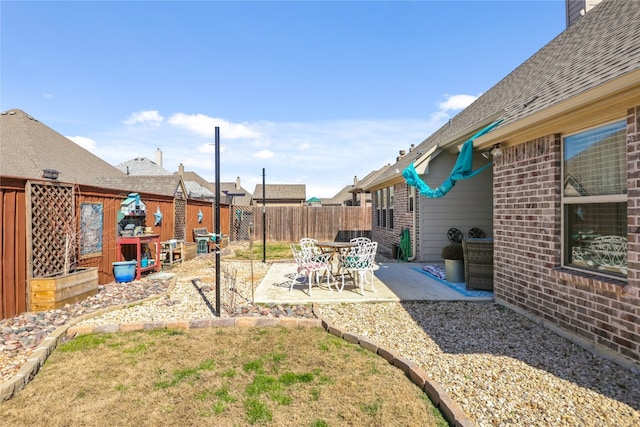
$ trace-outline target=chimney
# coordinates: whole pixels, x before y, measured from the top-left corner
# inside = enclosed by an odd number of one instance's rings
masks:
[[[236,180],[235,186],[236,190],[240,190],[241,188],[241,184],[240,177],[237,177]]]
[[[354,176],[354,181],[353,186],[356,187],[358,183],[358,179],[357,176]]]
[[[180,176],[183,177],[184,175],[184,166],[181,162],[179,165],[179,169],[178,171]]]
[[[155,163],[161,167],[163,167],[163,154],[161,149],[159,148],[157,148],[155,154]]]

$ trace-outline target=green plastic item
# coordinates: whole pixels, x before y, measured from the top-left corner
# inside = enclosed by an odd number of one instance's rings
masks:
[[[409,257],[411,257],[411,248],[410,233],[408,227],[401,232],[400,239],[399,249],[397,255],[397,259],[401,261],[407,262]]]

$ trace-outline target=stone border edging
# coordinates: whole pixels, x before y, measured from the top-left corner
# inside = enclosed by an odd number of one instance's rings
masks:
[[[298,327],[321,327],[327,332],[346,341],[376,354],[405,373],[408,378],[424,392],[441,412],[450,425],[456,427],[475,427],[474,423],[470,420],[455,401],[449,397],[445,390],[433,380],[413,362],[406,359],[394,351],[381,346],[370,340],[332,325],[322,317],[318,303],[312,303],[312,311],[318,318],[314,319],[291,317],[272,318],[268,317],[238,317],[127,323],[121,324],[74,326],[80,322],[105,313],[160,298],[171,291],[175,285],[176,281],[175,275],[165,292],[137,301],[105,308],[71,320],[68,324],[62,325],[46,337],[31,354],[27,361],[13,378],[0,384],[0,405],[26,386],[42,367],[49,356],[64,338],[69,339],[79,335],[93,333],[110,333],[162,329],[180,329],[184,330],[201,328],[222,327],[271,327],[276,326],[293,328]]]
[[[315,302],[312,309],[316,315],[321,320],[322,326],[327,332],[348,342],[359,345],[360,347],[380,356],[399,369],[415,384],[420,387],[422,391],[426,393],[434,405],[440,410],[444,417],[451,426],[458,427],[475,427],[474,423],[464,412],[461,408],[446,392],[440,385],[433,380],[413,362],[404,358],[394,351],[381,346],[370,340],[339,328],[331,324],[323,318],[318,306]]]
[[[25,363],[19,370],[14,377],[6,381],[0,383],[0,405],[26,386],[42,367],[49,356],[65,337],[69,337],[69,330],[76,324],[94,317],[113,311],[129,307],[154,300],[163,297],[171,292],[175,286],[178,278],[174,275],[169,278],[170,282],[168,287],[164,292],[139,300],[103,308],[72,319],[67,323],[57,328],[46,337],[36,348],[30,355]]]

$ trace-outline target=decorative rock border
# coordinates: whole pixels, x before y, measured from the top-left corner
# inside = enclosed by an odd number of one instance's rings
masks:
[[[172,321],[139,322],[122,324],[75,326],[81,322],[109,311],[125,308],[161,297],[169,293],[175,284],[174,279],[168,289],[163,293],[139,301],[106,308],[74,319],[67,324],[58,328],[44,339],[13,378],[0,384],[0,403],[11,398],[14,394],[23,389],[42,367],[48,357],[63,340],[72,338],[78,335],[93,333],[109,333],[152,330],[157,329],[179,329],[183,330],[203,328],[226,327],[321,327],[329,333],[346,341],[378,355],[400,370],[427,395],[452,427],[474,427],[475,425],[466,415],[457,403],[451,399],[443,388],[433,380],[413,362],[404,358],[393,350],[382,347],[370,340],[334,326],[323,319],[317,303],[313,303],[312,307],[317,319],[286,317],[275,318],[269,317],[238,317]]]

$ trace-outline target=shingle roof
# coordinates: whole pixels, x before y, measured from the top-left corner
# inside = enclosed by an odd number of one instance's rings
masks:
[[[101,178],[96,180],[95,185],[122,190],[128,192],[144,192],[174,197],[178,191],[184,192],[180,176],[173,175],[151,176],[130,176],[124,175],[119,178]]]
[[[578,21],[555,38],[532,56],[415,148],[412,155],[408,155],[401,159],[369,187],[376,186],[398,177],[396,170],[402,170],[416,159],[417,155],[436,145],[451,143],[455,138],[468,132],[477,130],[500,116],[505,119],[496,130],[502,128],[636,70],[640,69],[640,8],[637,1],[619,0],[604,0]]]
[[[368,174],[361,180],[357,182],[357,184],[350,189],[350,193],[357,192],[364,192],[368,185],[374,182],[388,170],[392,166],[386,165],[378,169],[373,171]]]
[[[116,166],[123,173],[130,175],[142,175],[146,176],[157,175],[170,175],[171,173],[153,161],[145,157],[138,157],[127,161]]]
[[[331,198],[325,198],[321,199],[321,203],[325,206],[336,205],[344,205],[345,202],[352,200],[353,196],[351,192],[354,188],[353,184],[344,187],[337,193]]]
[[[96,179],[104,177],[116,177],[124,175],[118,169],[91,153],[21,110],[13,109],[0,113],[0,175],[30,178],[42,178],[42,169],[53,169],[60,172],[59,181],[66,182],[93,185]]]
[[[274,200],[276,199],[281,200],[287,199],[295,201],[306,201],[306,185],[302,184],[265,184],[265,200]],[[263,188],[262,184],[257,184],[253,193],[253,199],[258,199],[262,200]]]

